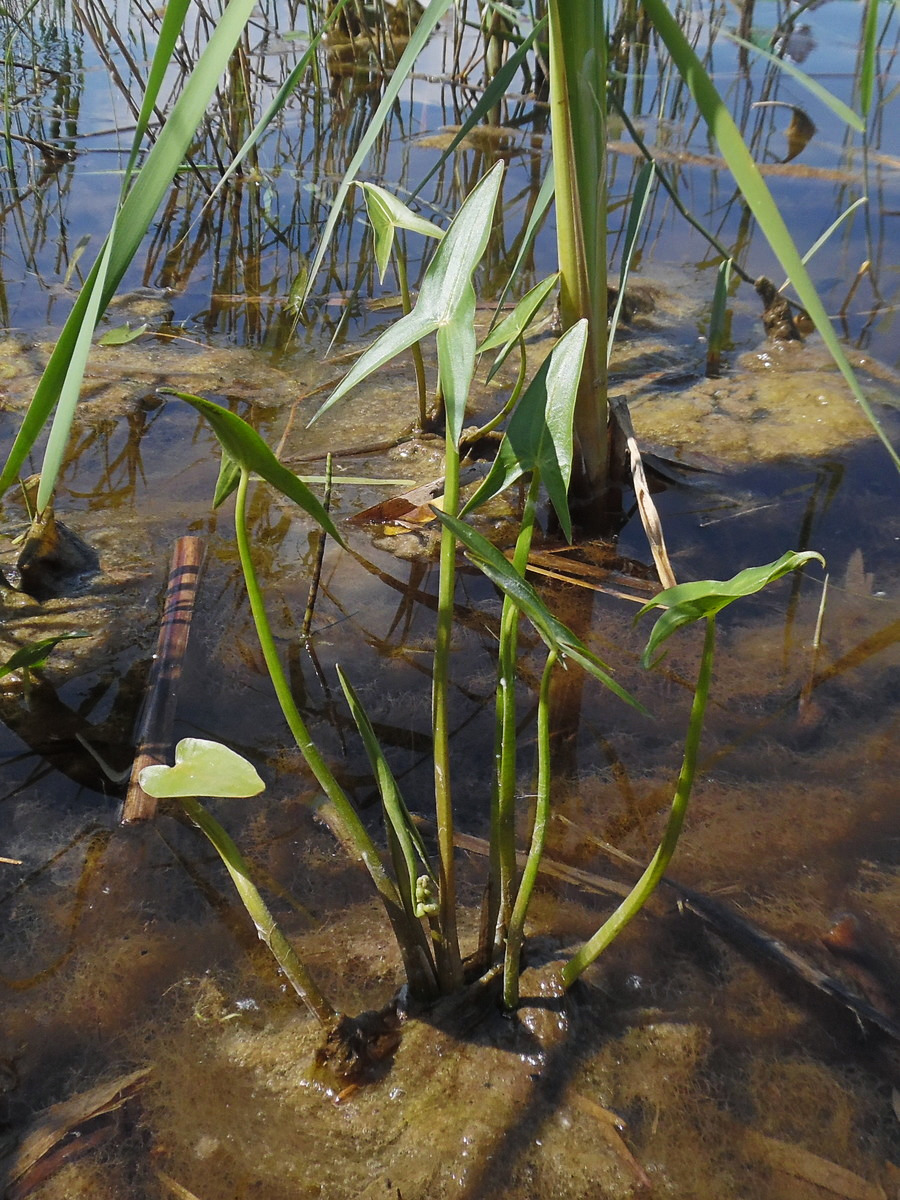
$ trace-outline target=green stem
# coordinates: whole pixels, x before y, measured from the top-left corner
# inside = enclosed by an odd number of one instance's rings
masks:
[[[416,379],[419,418],[418,423],[420,431],[426,429],[428,419],[427,406],[427,390],[424,363],[420,343],[416,342],[412,347],[412,355]],[[405,245],[401,248],[395,248],[394,258],[401,295],[402,311],[406,316],[413,310],[406,267]]]
[[[180,799],[187,814],[209,840],[223,861],[246,909],[256,927],[259,936],[271,952],[285,976],[313,1015],[324,1027],[329,1028],[338,1017],[338,1013],[324,997],[276,922],[251,879],[248,866],[233,840],[196,798],[189,797]]]
[[[457,935],[454,848],[454,829],[450,777],[448,692],[449,688],[449,662],[452,638],[455,583],[456,538],[445,525],[442,529],[440,552],[440,571],[433,671],[432,703],[434,782],[440,868],[440,939],[434,947],[440,986],[445,993],[456,990],[462,985],[463,975]],[[456,517],[459,507],[459,450],[451,438],[447,438],[445,452],[444,510]]]
[[[493,876],[491,882],[491,895],[495,895],[493,919],[488,929],[494,929],[494,951],[498,952],[504,943],[512,909],[512,899],[516,875],[515,812],[517,752],[516,707],[517,651],[519,610],[509,597],[504,597],[499,636],[495,758],[497,766],[496,786],[492,814],[491,844]],[[524,577],[533,538],[537,502],[540,486],[540,472],[535,469],[532,473],[513,559],[514,569]]]
[[[519,337],[518,344],[520,359],[516,382],[509,398],[497,414],[488,421],[481,427],[471,432],[465,434],[462,440],[464,446],[472,445],[499,427],[513,410],[523,389],[526,377],[527,357],[524,338]]]
[[[550,731],[550,680],[557,658],[556,651],[551,651],[547,658],[540,686],[537,721],[537,752],[538,766],[537,793],[531,843],[508,929],[503,979],[503,1001],[506,1008],[511,1009],[517,1005],[519,996],[519,965],[527,911],[536,881],[545,844],[550,812],[551,782]]]
[[[697,684],[693,699],[682,764],[666,828],[653,858],[627,897],[594,935],[565,966],[562,972],[564,987],[570,987],[591,963],[610,945],[648,900],[668,867],[682,830],[693,783],[711,680],[715,645],[715,615],[709,615],[707,619],[706,633]]]
[[[607,290],[606,77],[607,71],[604,5],[587,3],[582,0],[549,0],[550,110],[555,151],[553,161],[560,284],[560,312],[563,330],[569,330],[582,316],[589,321],[588,343],[576,406],[575,429],[579,450],[572,486],[588,501],[595,501],[606,487],[608,474],[607,341]]]
[[[242,468],[236,495],[235,520],[237,543],[251,610],[259,642],[270,678],[283,714],[297,745],[330,803],[320,806],[319,812],[345,850],[368,870],[383,902],[409,972],[414,968],[416,935],[406,928],[405,916],[397,889],[384,868],[377,850],[346,794],[337,781],[311,737],[295,703],[276,647],[253,563],[246,518],[246,506],[249,472]]]

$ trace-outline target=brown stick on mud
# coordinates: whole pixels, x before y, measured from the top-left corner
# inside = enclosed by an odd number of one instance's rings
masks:
[[[178,685],[189,635],[204,549],[202,539],[186,535],[178,540],[174,546],[156,652],[135,737],[136,751],[120,821],[125,824],[152,819],[155,815],[157,802],[143,791],[139,782],[139,773],[146,766],[165,762],[170,754]]]

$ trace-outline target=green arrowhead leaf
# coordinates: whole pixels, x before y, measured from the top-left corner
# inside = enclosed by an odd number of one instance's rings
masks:
[[[364,182],[359,184],[364,193],[369,220],[372,225],[375,239],[375,254],[380,278],[382,282],[387,269],[396,229],[401,228],[428,237],[443,238],[445,232],[432,223],[417,215],[393,195],[375,184]]]
[[[492,467],[482,484],[466,505],[462,515],[473,510],[518,480],[526,471],[539,471],[567,539],[571,541],[571,521],[568,508],[567,495],[572,466],[574,411],[587,337],[587,322],[583,320],[575,324],[559,341],[541,367],[517,405]]]
[[[21,647],[14,652],[4,664],[0,665],[0,678],[18,670],[30,670],[42,667],[50,653],[61,641],[92,636],[89,632],[73,632],[39,640]]]
[[[150,796],[161,799],[203,796],[225,798],[244,798],[256,795],[264,790],[265,785],[252,764],[242,756],[222,744],[205,739],[187,738],[177,743],[174,766],[154,765],[143,768],[139,777],[141,787]]]
[[[461,432],[469,381],[474,368],[474,332],[462,330],[464,322],[470,321],[475,309],[475,295],[471,277],[486,248],[503,174],[503,163],[497,163],[476,185],[451,223],[426,271],[414,310],[392,325],[362,354],[345,377],[315,415],[315,420],[383,364],[433,332],[444,330],[438,341],[439,367],[447,414],[448,436],[457,441]]]
[[[264,479],[309,514],[339,545],[343,545],[343,540],[326,509],[306,485],[278,460],[257,432],[237,415],[207,399],[169,389],[160,389],[165,393],[174,395],[190,404],[207,419],[230,462],[223,460],[216,492],[218,503],[232,490],[235,482],[233,464]]]
[[[642,656],[642,665],[647,667],[659,647],[678,629],[701,618],[715,615],[734,601],[758,592],[774,581],[814,560],[824,563],[822,555],[813,551],[787,552],[774,562],[762,566],[746,568],[728,581],[707,580],[681,584],[660,593],[640,610],[636,618],[659,606],[668,610],[656,622]]]

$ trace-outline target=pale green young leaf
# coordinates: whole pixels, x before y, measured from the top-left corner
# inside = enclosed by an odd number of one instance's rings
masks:
[[[174,766],[152,765],[141,769],[139,777],[140,786],[147,794],[158,799],[202,796],[225,798],[245,798],[257,795],[264,790],[265,785],[254,767],[247,759],[220,743],[203,739],[185,738],[176,745]]]
[[[428,237],[440,240],[445,232],[429,221],[417,215],[396,197],[378,185],[364,182],[359,185],[364,193],[368,216],[374,232],[376,264],[381,282],[386,272],[394,239],[395,230],[399,228]]]
[[[125,325],[112,328],[103,333],[97,340],[97,345],[108,346],[116,346],[128,344],[136,340],[146,332],[149,326],[145,323],[133,328],[127,322]]]
[[[659,647],[678,629],[701,618],[714,616],[736,600],[754,594],[791,571],[795,571],[812,561],[824,562],[822,555],[813,551],[787,552],[774,562],[757,567],[746,568],[727,581],[706,580],[680,584],[661,592],[640,609],[636,619],[655,608],[661,607],[667,610],[656,622],[642,656],[642,665],[648,666]]]

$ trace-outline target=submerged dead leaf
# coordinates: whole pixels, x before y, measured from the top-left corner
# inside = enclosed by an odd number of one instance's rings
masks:
[[[49,1107],[39,1114],[5,1165],[3,1181],[7,1200],[21,1200],[66,1163],[108,1140],[115,1131],[115,1121],[101,1120],[119,1112],[127,1102],[141,1090],[150,1078],[151,1070],[144,1068],[116,1078]]]
[[[821,1157],[799,1146],[775,1139],[751,1130],[745,1130],[743,1136],[748,1146],[769,1166],[775,1170],[789,1174],[831,1193],[852,1200],[888,1200],[884,1188],[837,1164]]]
[[[398,532],[435,521],[433,507],[441,508],[444,479],[440,478],[415,488],[401,495],[392,497],[378,503],[350,518],[351,523],[361,525],[383,525],[387,533]]]

